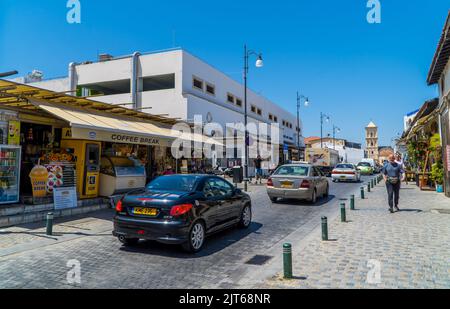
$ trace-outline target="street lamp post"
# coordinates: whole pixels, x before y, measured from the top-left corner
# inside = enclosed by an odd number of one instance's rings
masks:
[[[297,133],[297,148],[298,158],[300,161],[300,132],[300,115],[301,99],[305,99],[305,107],[309,106],[309,99],[303,95],[299,94],[299,92],[297,92],[297,129],[296,127]]]
[[[341,129],[338,127],[334,125],[333,126],[333,149],[336,149],[335,141],[336,137],[336,132],[339,133],[341,132]]]
[[[321,112],[320,114],[321,130],[321,135],[320,139],[321,143],[321,148],[323,148],[323,124],[325,119],[327,123],[328,121],[329,123],[330,118],[329,116]]]
[[[247,49],[247,45],[244,45],[244,110],[245,108],[244,114],[245,136],[245,146],[244,179],[244,190],[247,191],[248,189],[248,168],[249,162],[248,158],[249,148],[249,134],[247,126],[248,122],[247,93],[247,77],[249,70],[249,59],[251,55],[257,55],[257,60],[255,64],[256,67],[259,68],[263,67],[263,63],[262,54]]]

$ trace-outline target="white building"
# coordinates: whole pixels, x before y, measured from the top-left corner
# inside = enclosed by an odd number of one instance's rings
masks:
[[[339,152],[340,161],[346,163],[358,164],[364,157],[364,151],[361,144],[349,142],[343,139],[335,139],[327,137],[322,139],[322,144],[319,138],[311,139],[308,143],[311,148],[319,148],[323,147],[324,148],[333,149]]]
[[[198,115],[202,116],[203,121],[217,123],[225,127],[227,123],[244,123],[244,86],[207,63],[181,49],[142,54],[138,53],[123,57],[101,56],[98,62],[73,63],[69,64],[68,78],[39,81],[31,84],[35,86],[61,92],[69,91],[79,96],[89,96],[98,101],[114,104],[119,104],[153,114],[166,116],[191,122]],[[277,122],[280,126],[280,134],[279,139],[282,151],[285,144],[290,145],[292,149],[297,147],[297,120],[295,116],[274,103],[248,89],[248,122],[257,124],[262,123],[270,124]],[[300,137],[300,147],[304,148],[304,138]],[[298,131],[302,133],[302,122]]]
[[[404,116],[404,132],[408,131],[413,121],[417,114],[418,114],[419,110],[416,110],[416,111],[408,113],[408,114]]]

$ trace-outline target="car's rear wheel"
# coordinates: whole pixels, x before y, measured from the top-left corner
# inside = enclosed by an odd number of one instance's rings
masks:
[[[118,240],[123,244],[126,246],[132,246],[137,244],[139,240],[138,238],[128,238],[122,235],[120,236],[118,236]]]
[[[325,191],[325,192],[323,196],[324,198],[328,198],[329,196],[329,187],[328,183]]]
[[[241,214],[241,218],[239,224],[237,225],[241,228],[245,229],[249,227],[251,223],[252,219],[252,211],[250,205],[246,205],[243,210]]]
[[[317,202],[317,193],[316,189],[314,189],[312,195],[311,199],[310,200],[311,203],[314,204]]]
[[[276,197],[270,197],[270,199],[272,203],[276,203],[278,200],[278,198]]]
[[[188,237],[188,241],[182,245],[183,249],[191,253],[195,253],[200,252],[202,248],[205,240],[205,228],[203,223],[199,221],[197,221],[191,228]]]

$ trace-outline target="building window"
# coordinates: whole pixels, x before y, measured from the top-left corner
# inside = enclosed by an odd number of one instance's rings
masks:
[[[256,106],[252,105],[251,108],[251,112],[256,113],[257,109]]]
[[[195,88],[199,90],[203,91],[203,81],[200,79],[196,77],[193,77],[193,88]]]
[[[236,98],[236,104],[238,107],[242,107],[243,104],[241,99]]]
[[[142,79],[142,91],[153,91],[170,89],[174,89],[175,87],[175,74],[165,74],[167,75],[163,75],[144,77]]]
[[[215,96],[215,86],[211,84],[207,83],[206,84],[206,92],[211,95]]]
[[[272,114],[268,114],[270,115],[268,116],[269,120],[273,121],[273,115]]]
[[[283,127],[284,126],[286,126],[286,121],[284,119],[282,122]]]
[[[131,91],[130,82],[129,78],[124,80],[121,80],[101,82],[93,84],[78,85],[81,89],[81,93],[85,93],[89,96],[97,95],[101,96],[101,95],[105,96],[112,95],[130,93]]]
[[[278,123],[278,119],[277,116],[274,116],[274,122]]]
[[[257,110],[257,114],[260,116],[262,116],[262,110],[258,108]]]
[[[227,94],[227,102],[233,104],[235,103],[235,97],[231,94]]]

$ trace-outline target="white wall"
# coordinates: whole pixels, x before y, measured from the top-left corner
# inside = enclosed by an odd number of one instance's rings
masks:
[[[65,92],[70,90],[69,87],[69,82],[68,78],[58,78],[60,79],[55,79],[45,80],[38,82],[29,83],[28,85],[40,88],[57,92]],[[23,83],[23,81],[20,82]]]
[[[344,161],[342,162],[357,164],[364,158],[364,150],[360,149],[345,147],[341,145],[335,145],[335,149],[332,142],[324,142],[323,145],[324,148],[334,149],[338,151],[339,153],[339,157]],[[313,143],[315,144],[311,144],[312,148],[321,148],[321,144],[319,143]]]
[[[221,106],[230,111],[236,111],[235,115],[241,114],[243,120],[244,107],[239,107],[227,102],[227,94],[229,93],[244,101],[244,86],[213,67],[201,60],[185,51],[183,51],[183,84],[182,88],[184,94],[191,94],[209,101],[213,102],[217,105]],[[297,144],[297,136],[295,130],[297,122],[296,116],[293,115],[274,103],[248,89],[248,114],[254,121],[267,123],[271,122],[268,117],[270,113],[278,117],[279,127],[285,131],[282,135],[287,135],[293,138],[289,142]],[[192,84],[193,76],[201,79],[205,82],[215,85],[215,96],[210,95],[203,91],[193,88]],[[254,105],[262,109],[262,117],[256,114],[251,112],[251,105]],[[282,120],[287,120],[293,124],[293,130],[286,127],[282,128]],[[217,122],[221,123],[222,118],[218,118]],[[300,128],[302,128],[302,122],[300,122]],[[193,113],[189,112],[190,116]],[[302,137],[301,142],[304,142]]]
[[[126,58],[122,59],[116,59],[111,61],[99,62],[88,64],[80,64],[75,67],[76,76],[75,80],[77,85],[81,85],[97,83],[110,81],[130,79],[131,77],[131,58]]]

